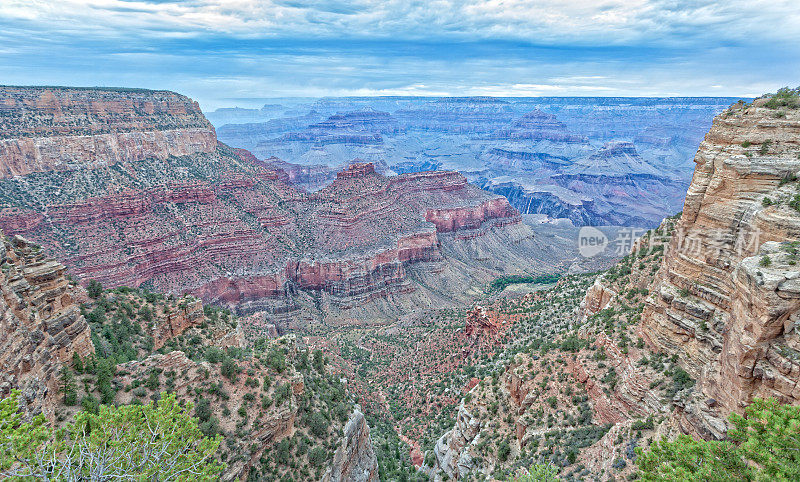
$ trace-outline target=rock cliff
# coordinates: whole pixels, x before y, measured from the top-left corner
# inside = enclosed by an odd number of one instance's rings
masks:
[[[171,156],[181,156],[204,152],[213,152],[216,148],[216,137],[213,127],[203,116],[196,102],[172,92],[122,89],[89,89],[46,87],[0,87],[0,177],[22,176],[36,172],[59,171],[108,166],[118,163],[137,161],[152,157],[161,159]]]
[[[736,104],[715,119],[695,158],[696,168],[677,230],[653,285],[642,319],[642,335],[652,347],[678,356],[682,365],[697,382],[713,411],[694,421],[707,436],[722,437],[725,425],[718,421],[732,411],[739,412],[754,397],[775,397],[786,403],[797,403],[800,399],[797,384],[800,368],[796,324],[800,307],[800,272],[796,266],[797,245],[800,240],[800,214],[796,204],[800,166],[800,113],[797,109],[777,110],[767,106],[768,99],[762,97],[751,104]]]
[[[279,316],[305,307],[317,313],[372,305],[376,308],[363,314],[371,317],[413,302],[435,303],[444,298],[465,296],[459,283],[482,284],[503,271],[534,271],[544,267],[531,232],[504,198],[475,188],[459,173],[443,171],[382,176],[372,163],[358,162],[338,173],[329,185],[313,193],[297,190],[279,162],[261,162],[249,153],[217,143],[213,130],[191,100],[170,92],[8,87],[0,89],[3,118],[0,137],[17,146],[20,142],[49,143],[63,150],[49,156],[40,148],[32,158],[0,150],[0,161],[8,175],[0,179],[0,226],[10,234],[22,234],[42,245],[47,253],[58,256],[78,280],[97,279],[107,286],[140,286],[177,294],[192,293],[207,301],[226,304],[242,312],[264,311]],[[72,136],[96,145],[100,136],[113,136],[114,149],[73,149]],[[332,121],[363,126],[385,115],[373,113],[336,118]],[[124,141],[123,136],[159,136],[157,144]],[[184,142],[189,131],[202,130],[203,143]],[[411,270],[412,264],[436,263],[434,270]],[[176,137],[163,134],[168,131],[182,133]]]
[[[800,339],[796,329],[800,310],[800,272],[797,265],[800,242],[800,114],[797,109],[776,107],[768,96],[750,104],[738,103],[717,117],[696,155],[697,166],[682,213],[642,236],[620,263],[593,281],[575,312],[554,311],[559,287],[544,295],[549,303],[522,305],[511,312],[535,310],[537,321],[551,317],[572,319],[572,330],[543,334],[555,342],[532,339],[509,346],[494,365],[502,368],[469,390],[451,431],[445,433],[430,451],[426,468],[437,479],[464,478],[471,473],[510,473],[518,461],[545,460],[557,466],[564,477],[616,480],[633,475],[636,447],[647,447],[651,440],[686,433],[696,437],[724,439],[730,412],[742,412],[754,397],[774,397],[783,403],[800,404],[797,382],[800,377]],[[464,437],[467,418],[479,426]],[[524,317],[514,328],[527,326]],[[481,449],[496,443],[496,451]],[[579,413],[570,413],[579,404]]]
[[[6,397],[12,389],[20,389],[22,393],[21,399],[29,413],[43,413],[52,421],[55,415],[54,408],[59,397],[58,375],[62,365],[70,363],[75,352],[82,357],[94,352],[87,323],[74,299],[75,294],[65,275],[66,267],[55,260],[46,258],[39,247],[18,236],[9,239],[0,234],[0,264],[2,268],[0,275],[0,397]]]
[[[323,482],[374,482],[378,480],[378,463],[372,445],[369,427],[363,414],[357,408],[349,419],[344,428],[344,434],[340,445],[336,450],[332,464],[323,478]]]

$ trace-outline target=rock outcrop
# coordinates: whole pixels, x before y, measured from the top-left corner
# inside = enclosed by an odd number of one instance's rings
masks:
[[[119,163],[137,161],[152,157],[162,159],[172,156],[184,156],[202,152],[209,153],[216,149],[216,136],[213,128],[201,113],[197,102],[172,92],[122,89],[90,89],[43,87],[0,87],[0,178],[25,175],[36,172],[61,171],[108,166]]]
[[[751,105],[737,104],[716,118],[695,159],[697,165],[681,219],[651,291],[642,320],[641,334],[653,348],[678,356],[682,365],[696,381],[713,410],[706,410],[692,422],[701,427],[701,434],[708,437],[724,436],[724,425],[718,421],[731,412],[740,412],[753,397],[775,397],[783,403],[800,403],[797,381],[800,376],[800,354],[795,326],[800,308],[800,273],[796,265],[797,245],[800,240],[800,214],[796,206],[800,165],[800,112],[791,109],[779,115],[765,106],[766,99],[758,99]]]
[[[193,400],[197,396],[194,387],[208,386],[209,378],[226,394],[226,402],[237,407],[247,407],[246,417],[258,420],[247,433],[245,438],[236,441],[236,445],[223,448],[229,464],[221,480],[231,481],[246,478],[251,468],[258,463],[261,454],[283,438],[291,435],[295,428],[298,407],[296,396],[302,395],[302,389],[296,393],[290,393],[287,400],[279,405],[272,405],[266,410],[260,409],[260,404],[246,404],[245,393],[251,389],[243,384],[244,380],[231,379],[221,376],[219,366],[206,362],[200,362],[189,359],[183,351],[173,351],[166,354],[154,354],[142,360],[119,365],[117,369],[123,375],[119,378],[120,382],[128,386],[146,378],[149,374],[168,374],[173,377],[172,390],[179,398]],[[214,401],[211,408],[214,417],[222,431],[233,432],[237,429],[234,417],[221,415],[222,405],[208,394],[208,398]],[[120,391],[117,397],[117,402],[125,404],[130,403],[137,398],[136,393]],[[249,361],[241,368],[252,373],[257,373],[263,377],[267,372],[257,364]],[[289,377],[282,377],[277,383],[279,384]],[[152,375],[159,381],[161,376]],[[302,387],[302,380],[298,386]]]
[[[344,428],[344,434],[340,445],[336,450],[331,466],[323,478],[323,482],[374,482],[378,480],[378,462],[372,446],[369,427],[363,414],[357,408],[349,419]]]
[[[505,319],[494,312],[488,310],[482,306],[476,306],[466,312],[465,334],[467,338],[472,340],[477,344],[483,346],[490,346],[497,342],[501,336],[510,326],[509,320]]]
[[[159,349],[169,340],[185,332],[188,328],[200,325],[203,321],[204,314],[202,302],[198,299],[186,299],[181,302],[176,307],[165,314],[165,320],[155,328],[156,333],[153,334],[154,342],[154,348]]]
[[[435,480],[441,480],[441,473],[446,474],[448,478],[452,478],[457,480],[465,477],[476,468],[469,451],[478,441],[481,430],[480,420],[473,416],[462,403],[458,409],[455,426],[439,438],[435,445],[433,467],[423,466],[422,470],[426,472]]]
[[[21,389],[21,400],[29,413],[42,413],[52,421],[55,415],[54,410],[59,394],[59,372],[62,366],[70,363],[75,352],[84,357],[94,352],[87,323],[82,315],[69,282],[65,276],[66,267],[55,260],[46,258],[39,247],[18,236],[8,239],[0,234],[0,326],[0,397],[5,397],[14,389]]]

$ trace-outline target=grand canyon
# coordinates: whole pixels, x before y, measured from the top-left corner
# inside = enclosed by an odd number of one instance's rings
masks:
[[[311,182],[305,166],[223,144],[195,101],[170,91],[3,87],[1,170],[3,253],[3,393],[21,389],[20,407],[53,423],[100,403],[131,404],[167,391],[193,402],[204,433],[226,440],[216,457],[226,465],[222,478],[358,480],[506,478],[545,460],[566,479],[625,477],[635,472],[636,448],[683,433],[702,439],[724,440],[730,427],[727,417],[760,396],[794,404],[798,370],[795,322],[800,308],[796,261],[800,230],[796,196],[800,154],[798,110],[775,107],[773,97],[733,103],[717,116],[695,155],[696,167],[682,211],[633,239],[627,251],[583,259],[574,246],[578,220],[526,215],[468,174],[436,168],[399,173],[383,159],[356,159]],[[554,119],[536,111],[521,116],[531,140]],[[86,374],[63,397],[65,369]],[[115,367],[103,383],[95,373],[109,360]],[[634,150],[633,144],[615,143],[602,150]],[[606,228],[609,237],[630,227]]]
[[[728,98],[459,98],[380,97],[322,99],[302,104],[293,99],[271,99],[260,109],[222,108],[208,114],[223,142],[245,148],[262,158],[278,157],[280,161],[299,165],[294,169],[307,172],[308,185],[314,187],[332,181],[336,170],[357,157],[373,160],[383,172],[402,173],[424,170],[452,170],[461,172],[471,183],[504,196],[521,213],[569,219],[577,225],[618,225],[655,227],[664,217],[678,211],[691,178],[692,165],[690,161],[713,116],[738,99]]]
[[[798,481],[800,474],[800,89],[800,10],[795,2],[511,1],[364,2],[287,0],[3,0],[0,4],[0,480],[72,482],[148,481],[349,482]]]

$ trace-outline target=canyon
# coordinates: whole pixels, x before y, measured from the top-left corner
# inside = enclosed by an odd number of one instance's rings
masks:
[[[507,197],[514,208],[524,214],[539,214],[552,219],[568,219],[575,225],[620,225],[654,228],[665,217],[679,210],[692,175],[692,156],[715,115],[739,99],[723,98],[657,98],[525,97],[505,98],[483,97],[347,97],[312,100],[294,99],[273,99],[264,109],[224,109],[209,114],[222,141],[251,151],[258,157],[277,156],[284,161],[316,170],[339,170],[355,158],[370,159],[385,173],[404,173],[428,170],[451,170],[461,172],[471,183]]]
[[[308,351],[299,346],[292,335],[271,341],[261,347],[256,357],[236,355],[249,346],[230,315],[222,309],[206,306],[191,296],[176,298],[130,288],[103,291],[87,290],[66,278],[66,266],[43,255],[41,248],[20,237],[7,238],[0,233],[2,273],[0,277],[0,335],[3,350],[0,359],[0,398],[19,390],[19,407],[26,418],[41,414],[49,424],[58,427],[80,409],[94,411],[99,402],[113,404],[140,404],[159,399],[162,392],[175,393],[182,403],[195,403],[192,415],[198,418],[203,435],[222,435],[227,443],[215,456],[227,464],[221,480],[242,480],[249,476],[270,477],[290,474],[330,481],[377,481],[377,461],[365,417],[345,393],[340,381],[322,365],[310,368]],[[279,460],[273,465],[265,460],[270,450],[282,450],[302,444],[319,447],[313,457],[297,450],[291,467]],[[336,418],[312,425],[308,412],[335,409]],[[236,416],[232,416],[227,406],[239,406]]]
[[[0,228],[11,235],[24,235],[67,264],[71,275],[84,282],[92,278],[106,285],[140,287],[179,294],[191,293],[208,302],[226,305],[243,314],[260,313],[279,327],[297,326],[297,319],[326,317],[340,320],[394,316],[412,304],[450,303],[467,298],[463,285],[479,285],[502,273],[547,270],[554,256],[543,248],[506,198],[477,189],[459,172],[439,171],[383,176],[372,162],[356,162],[339,172],[329,185],[310,193],[301,184],[316,182],[314,173],[274,159],[262,161],[243,149],[232,149],[216,141],[214,130],[193,101],[175,93],[142,91],[6,87],[0,90],[6,118],[3,137],[10,148],[0,152],[0,165],[3,171]],[[330,123],[366,124],[371,116],[345,116]],[[61,147],[56,151],[41,148],[48,143]],[[18,146],[33,146],[31,153]],[[384,130],[395,131],[390,122]]]
[[[769,95],[749,103],[737,102],[717,117],[695,156],[696,168],[682,213],[667,219],[640,238],[617,266],[585,281],[580,298],[565,284],[545,294],[549,301],[545,306],[522,299],[507,307],[505,313],[527,312],[571,324],[571,330],[553,331],[537,325],[533,332],[544,338],[518,337],[490,366],[501,366],[492,375],[473,383],[453,411],[451,426],[429,448],[422,468],[435,480],[468,478],[477,474],[499,478],[512,475],[517,467],[543,460],[559,468],[562,478],[612,480],[634,476],[637,447],[646,449],[653,440],[685,434],[708,440],[725,440],[730,429],[729,414],[742,412],[756,398],[773,398],[782,403],[797,405],[798,366],[796,321],[800,310],[797,259],[800,240],[798,127],[800,120],[797,109],[781,109]]]
[[[138,90],[0,88],[8,148],[0,153],[0,229],[6,232],[0,256],[1,397],[19,388],[26,414],[42,413],[54,425],[80,409],[66,397],[73,390],[84,410],[102,403],[130,404],[159,399],[162,388],[192,402],[203,433],[226,438],[217,456],[228,464],[224,480],[247,478],[343,481],[512,479],[536,463],[551,465],[564,480],[617,480],[634,476],[637,452],[656,440],[686,434],[715,441],[727,438],[730,413],[741,413],[754,398],[774,397],[782,403],[799,404],[800,322],[800,109],[777,106],[772,96],[734,103],[717,115],[694,157],[695,169],[680,214],[662,217],[681,182],[642,145],[676,148],[661,137],[675,125],[640,129],[632,141],[623,121],[616,130],[597,120],[616,115],[645,119],[668,104],[677,118],[693,100],[607,100],[602,115],[574,100],[539,100],[535,109],[496,99],[368,100],[381,110],[349,110],[355,99],[326,99],[301,120],[251,124],[249,131],[283,132],[275,142],[254,135],[255,152],[221,143],[195,103],[179,94]],[[394,163],[377,155],[394,138],[415,131],[486,139],[485,159],[505,170],[510,181],[441,169],[441,159],[415,159]],[[574,244],[578,225],[602,222],[653,227],[640,237],[618,226],[601,232],[610,238],[631,234],[629,252],[581,259]],[[351,158],[336,168],[289,155],[286,160],[259,154],[258,148],[280,150],[288,144],[342,154],[331,146],[354,145],[377,157]],[[557,187],[545,201],[518,187],[526,172]],[[530,151],[509,143],[558,144],[558,151]],[[276,105],[248,114],[253,121],[282,112]],[[708,99],[691,125],[717,106]],[[63,379],[71,369],[81,382],[71,387]],[[225,111],[226,122],[245,113]],[[678,144],[689,146],[693,132]]]

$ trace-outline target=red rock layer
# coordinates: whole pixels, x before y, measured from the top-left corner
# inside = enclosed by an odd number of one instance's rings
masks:
[[[464,177],[454,172],[427,172],[387,178],[375,173],[371,163],[356,165],[327,188],[312,194],[295,191],[262,167],[250,173],[227,173],[218,182],[198,181],[170,182],[148,189],[124,189],[112,194],[44,208],[41,212],[12,208],[0,209],[0,226],[13,233],[24,233],[54,251],[79,279],[97,279],[107,285],[150,286],[161,291],[195,294],[205,300],[223,302],[232,305],[267,298],[284,298],[294,290],[321,290],[340,300],[350,297],[371,298],[409,289],[405,267],[408,263],[441,260],[437,232],[470,231],[488,221],[515,222],[519,217],[503,197],[493,196],[468,184]]]
[[[496,343],[510,326],[509,320],[499,316],[497,312],[491,311],[481,306],[477,306],[466,313],[465,334],[468,338],[474,340],[482,345],[491,346]]]

